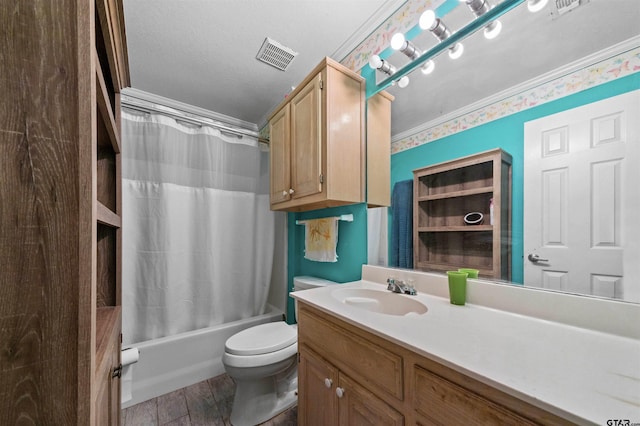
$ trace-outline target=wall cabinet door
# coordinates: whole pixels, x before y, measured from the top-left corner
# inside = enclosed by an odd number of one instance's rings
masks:
[[[321,177],[322,172],[321,133],[320,125],[322,120],[321,113],[321,74],[317,74],[315,78],[304,87],[292,100],[290,104],[291,114],[291,133],[292,137],[291,150],[291,168],[292,198],[299,198],[323,192]]]
[[[290,176],[290,106],[288,104],[274,116],[270,122],[270,199],[272,204],[290,200],[291,181]]]

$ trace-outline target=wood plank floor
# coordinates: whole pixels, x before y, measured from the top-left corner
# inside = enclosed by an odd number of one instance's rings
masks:
[[[224,374],[152,399],[122,410],[122,426],[206,426],[210,425],[221,426],[231,426],[229,419],[236,385],[228,375]],[[292,426],[297,425],[297,407],[293,407],[261,425],[265,426]]]

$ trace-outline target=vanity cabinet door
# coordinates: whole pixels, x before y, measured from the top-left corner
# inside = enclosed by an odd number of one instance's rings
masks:
[[[420,367],[416,367],[414,373],[415,383],[414,406],[419,418],[425,418],[425,424],[458,425],[480,424],[485,425],[532,425],[537,424],[508,409]]]
[[[336,395],[339,399],[339,425],[370,425],[393,426],[400,426],[404,424],[404,419],[402,415],[347,376],[341,373],[339,381],[339,385],[336,391]]]
[[[298,421],[300,425],[336,425],[338,418],[338,402],[335,391],[338,385],[338,370],[308,349],[300,348],[300,362],[298,368],[299,381],[298,396]]]

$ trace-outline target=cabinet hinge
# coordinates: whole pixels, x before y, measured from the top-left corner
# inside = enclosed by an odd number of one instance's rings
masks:
[[[323,88],[323,80],[320,80],[319,83],[319,87],[321,91]]]
[[[297,363],[300,363],[300,353],[297,353]]]
[[[319,179],[319,181],[321,184],[324,183],[324,178],[323,174],[320,174]]]

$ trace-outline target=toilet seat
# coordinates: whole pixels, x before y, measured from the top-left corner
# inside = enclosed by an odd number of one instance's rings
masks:
[[[297,328],[289,325],[282,321],[263,324],[246,329],[230,337],[225,344],[225,352],[232,355],[245,356],[252,356],[272,353],[293,345],[297,343]]]

